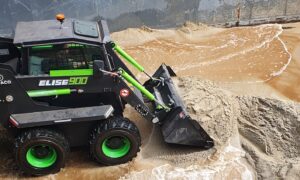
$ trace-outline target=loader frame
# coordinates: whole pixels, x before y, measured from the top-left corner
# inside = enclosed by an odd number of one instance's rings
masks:
[[[25,172],[37,175],[56,172],[64,165],[64,159],[69,147],[90,145],[91,153],[98,162],[111,165],[126,162],[132,159],[139,150],[141,140],[139,132],[135,124],[123,116],[124,108],[127,103],[131,106],[144,118],[161,127],[163,137],[166,143],[200,147],[208,149],[214,145],[213,140],[197,122],[190,117],[181,99],[171,78],[176,75],[169,66],[162,64],[151,77],[140,64],[115,43],[111,41],[106,21],[92,22],[87,22],[75,20],[68,20],[63,24],[63,15],[59,15],[61,25],[54,21],[26,22],[18,23],[13,45],[8,43],[9,48],[21,53],[0,59],[0,122],[16,139],[17,159]],[[149,78],[145,83],[141,84],[123,62],[120,56]],[[40,162],[38,157],[44,155],[46,151],[51,154],[46,160],[57,158],[56,151],[63,157],[57,165],[49,165],[48,161]],[[89,50],[80,48],[91,48],[88,52],[100,52],[91,56],[90,62],[80,56]],[[68,51],[74,48],[78,48],[79,55],[74,51]],[[27,147],[33,141],[40,144]],[[116,148],[122,143],[127,145],[121,148]],[[0,42],[0,49],[7,45]],[[13,57],[14,63],[10,62],[9,57]],[[50,57],[39,56],[44,53]],[[32,153],[38,152],[36,158]],[[52,52],[60,51],[53,56]],[[100,147],[99,143],[103,145],[101,152]],[[132,145],[132,150],[127,148]],[[39,34],[38,30],[44,32]],[[145,100],[149,101],[148,105]]]

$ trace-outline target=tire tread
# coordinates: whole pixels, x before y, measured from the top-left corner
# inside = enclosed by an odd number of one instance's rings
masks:
[[[109,165],[113,165],[114,163],[113,164],[100,162],[99,161],[97,158],[96,152],[94,150],[93,146],[96,142],[98,137],[104,132],[117,129],[121,130],[125,130],[128,131],[133,134],[137,137],[138,145],[139,147],[137,152],[141,151],[140,150],[141,142],[141,137],[138,129],[134,123],[127,118],[119,117],[115,117],[105,120],[98,124],[99,125],[95,128],[94,129],[91,134],[90,145],[90,156],[96,161],[103,164]]]
[[[41,172],[37,173],[28,171],[29,170],[23,167],[22,168],[22,163],[20,158],[18,154],[18,149],[22,148],[27,142],[33,141],[37,139],[45,138],[50,139],[54,141],[62,147],[66,153],[66,155],[70,152],[70,148],[68,140],[67,140],[63,134],[57,131],[42,128],[38,128],[34,129],[31,129],[21,132],[20,135],[15,138],[15,142],[14,147],[15,145],[14,151],[16,152],[14,152],[16,159],[17,162],[22,171],[23,171],[28,174],[40,176],[39,175],[49,174],[46,171],[45,173]],[[49,173],[55,173],[59,171],[61,167],[56,170],[52,172],[52,171]]]

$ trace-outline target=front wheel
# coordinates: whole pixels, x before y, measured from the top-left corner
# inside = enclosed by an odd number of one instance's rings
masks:
[[[110,119],[102,121],[93,131],[91,136],[90,145],[90,151],[92,156],[97,162],[108,165],[112,165],[125,163],[131,160],[136,156],[140,149],[141,141],[140,134],[135,124],[127,119],[122,117],[115,117]]]
[[[15,143],[16,156],[16,160],[21,170],[28,174],[35,175],[42,175],[54,173],[58,172],[64,166],[67,154],[69,151],[69,146],[68,142],[63,135],[55,131],[50,130],[46,129],[34,129],[24,132],[18,136]]]

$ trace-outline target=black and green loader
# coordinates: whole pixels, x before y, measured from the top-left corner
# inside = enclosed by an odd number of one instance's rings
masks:
[[[70,148],[80,146],[89,146],[91,158],[102,164],[111,165],[126,163],[136,156],[140,149],[141,139],[139,130],[135,124],[123,115],[125,105],[129,104],[144,118],[161,128],[162,135],[166,143],[179,145],[194,146],[204,149],[208,149],[214,146],[213,140],[198,123],[189,116],[183,102],[179,96],[171,78],[176,75],[169,66],[162,64],[151,77],[141,65],[129,55],[119,46],[111,40],[106,21],[91,22],[72,19],[57,19],[61,21],[51,20],[25,22],[18,22],[13,39],[0,38],[0,122],[15,139],[14,153],[17,164],[23,172],[33,175],[43,175],[57,172],[64,166]],[[150,78],[144,84],[140,83],[120,58],[127,61]]]

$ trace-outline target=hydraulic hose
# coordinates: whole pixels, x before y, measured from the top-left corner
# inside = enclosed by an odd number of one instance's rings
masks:
[[[141,72],[144,72],[144,67],[143,67],[132,57],[124,51],[121,47],[114,43],[112,43],[112,46],[115,51],[126,60],[137,69]]]
[[[50,90],[37,90],[27,91],[27,94],[31,97],[42,97],[51,96],[66,95],[71,94],[72,90],[70,89],[52,89]]]
[[[144,67],[139,64],[135,59],[128,54],[119,46],[116,43],[112,42],[111,41],[113,49],[121,56],[126,60],[138,70],[141,72],[142,72],[146,75],[151,79],[153,80],[156,79],[151,76],[146,72],[145,71]]]

